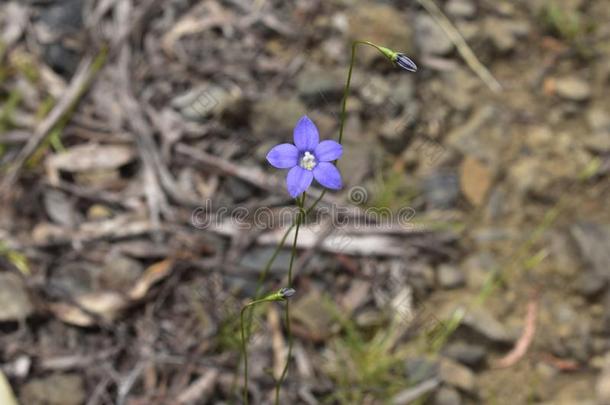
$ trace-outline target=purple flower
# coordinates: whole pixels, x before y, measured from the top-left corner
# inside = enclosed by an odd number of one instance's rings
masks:
[[[411,72],[415,72],[417,71],[417,67],[415,63],[408,57],[405,55],[401,53],[397,53],[394,62],[400,67],[406,70]]]
[[[343,150],[341,145],[337,142],[332,140],[319,141],[319,133],[317,127],[307,116],[303,116],[296,124],[293,132],[294,144],[285,143],[278,145],[271,149],[267,155],[268,162],[273,166],[280,169],[290,169],[287,175],[287,188],[290,195],[295,198],[308,189],[315,177],[317,182],[328,189],[337,190],[342,187],[342,181],[340,173],[332,162],[340,158]]]

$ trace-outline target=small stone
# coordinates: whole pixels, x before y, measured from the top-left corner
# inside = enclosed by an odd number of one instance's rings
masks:
[[[406,373],[409,380],[412,384],[416,384],[432,378],[438,375],[439,371],[439,364],[428,359],[421,357],[417,357],[408,359],[405,363]]]
[[[462,271],[458,268],[454,266],[444,264],[440,265],[437,271],[438,277],[438,281],[441,287],[447,289],[451,289],[461,287],[465,285],[465,277]]]
[[[457,342],[449,345],[444,351],[445,355],[471,368],[477,368],[483,365],[486,355],[486,351],[484,347],[478,345],[461,342]]]
[[[425,200],[430,207],[434,209],[449,209],[454,208],[458,200],[460,191],[459,188],[459,182],[457,174],[453,172],[444,171],[442,172],[435,172],[424,178],[424,183],[423,187]]]
[[[461,397],[458,391],[451,387],[443,386],[435,393],[433,401],[433,405],[462,405]]]
[[[455,17],[462,18],[472,18],[476,13],[476,5],[469,0],[451,0],[445,5],[447,13]]]
[[[599,404],[610,404],[610,353],[608,353],[603,357],[604,367],[597,380],[595,390],[597,398]]]
[[[56,223],[68,227],[73,227],[77,222],[77,213],[71,201],[66,194],[58,190],[48,189],[43,193],[43,199],[46,211],[50,219]]]
[[[101,288],[106,288],[117,291],[127,291],[133,287],[137,279],[141,276],[144,271],[144,266],[138,261],[119,254],[112,254],[106,261],[99,275],[99,284]]]
[[[420,13],[420,14],[416,16],[415,25],[415,36],[418,49],[423,53],[437,55],[445,55],[452,51],[454,47],[453,42],[449,39],[447,35],[431,16],[427,14]]]
[[[587,111],[587,121],[593,132],[597,132],[606,133],[610,132],[610,115],[601,107],[596,106]]]
[[[493,17],[486,17],[484,24],[485,35],[490,39],[495,48],[500,52],[504,52],[504,53],[512,51],[518,43],[519,39],[525,37],[529,31],[529,26],[526,21],[511,20]]]
[[[31,405],[80,405],[84,403],[86,398],[83,377],[77,374],[54,374],[44,378],[34,379],[24,384],[20,394],[21,403]]]
[[[581,258],[589,265],[591,270],[602,276],[607,280],[610,280],[610,226],[606,225],[586,222],[581,222],[570,227],[570,232],[575,240],[580,251]]]
[[[592,151],[598,153],[602,154],[606,154],[610,153],[610,131],[605,133],[598,133],[587,136],[584,139],[584,145]]]
[[[26,290],[24,283],[19,277],[14,274],[6,272],[0,272],[0,322],[9,321],[15,321],[24,320],[33,313],[34,309]]]
[[[472,157],[466,157],[462,162],[460,169],[460,184],[462,192],[467,199],[476,207],[480,206],[484,201],[491,185],[492,175],[488,167],[480,161]]]
[[[473,372],[466,367],[460,364],[446,358],[443,358],[440,363],[440,369],[439,373],[442,381],[447,384],[468,393],[473,393],[475,390],[475,377]]]
[[[585,271],[579,275],[575,282],[575,288],[576,292],[588,298],[594,298],[599,295],[604,291],[607,285],[607,280],[601,275],[595,272],[591,271]]]
[[[564,99],[579,102],[588,100],[591,96],[591,88],[588,82],[580,78],[573,76],[567,76],[569,77],[558,78],[555,83],[555,88],[557,95]]]
[[[507,328],[501,323],[487,310],[481,307],[482,308],[472,308],[467,312],[462,321],[462,325],[473,330],[490,341],[495,343],[508,344],[514,342],[515,336],[507,330]]]

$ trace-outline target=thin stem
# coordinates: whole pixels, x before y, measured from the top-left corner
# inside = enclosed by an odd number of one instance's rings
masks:
[[[296,252],[296,247],[299,229],[302,219],[312,211],[323,198],[327,190],[323,190],[319,196],[307,210],[303,209],[306,197],[304,192],[301,200],[297,200],[300,211],[295,223],[290,226],[285,232],[280,242],[261,273],[257,285],[255,297],[258,298],[263,284],[272,265],[283,247],[287,237],[294,227],[296,227],[295,235],[293,243],[288,275],[288,287],[292,287],[292,269]],[[383,50],[378,46],[368,41],[357,40],[352,42],[350,64],[344,90],[341,107],[340,124],[338,143],[342,144],[346,115],[347,100],[348,100],[351,88],[351,79],[358,45],[366,45],[371,46],[383,53]],[[289,347],[287,360],[280,379],[276,385],[276,390],[275,403],[279,405],[279,396],[281,385],[285,378],[290,360],[292,349],[292,338],[290,320],[290,304],[286,301],[286,325],[289,342]],[[242,308],[241,318],[242,322],[242,354],[244,357],[245,368],[244,401],[247,405],[247,356],[245,338],[245,332],[243,326],[243,315],[244,311],[250,304]],[[252,309],[249,313],[248,328],[248,335],[250,331],[252,316]]]
[[[290,360],[292,354],[293,340],[291,331],[290,308],[289,300],[286,304],[285,320],[288,339],[288,351],[285,364],[281,375],[279,379],[276,383],[275,398],[275,404],[279,405],[279,396],[282,384],[286,377]],[[306,197],[306,193],[304,192],[301,198],[296,200],[299,207],[299,214],[296,221],[296,225],[288,271],[288,288],[292,288],[292,274],[294,261],[297,253],[297,243],[300,226],[305,216],[304,204]]]

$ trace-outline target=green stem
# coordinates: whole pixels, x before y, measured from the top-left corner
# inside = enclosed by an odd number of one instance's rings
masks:
[[[290,309],[289,300],[286,304],[285,320],[288,339],[288,351],[285,364],[281,375],[279,379],[276,383],[275,398],[275,404],[279,405],[279,396],[282,384],[286,377],[290,360],[292,353],[293,341],[291,332]],[[304,203],[306,198],[306,193],[304,192],[299,200],[297,197],[297,203],[299,207],[299,214],[296,220],[296,225],[295,234],[293,240],[292,248],[288,272],[288,288],[292,288],[292,276],[293,266],[297,251],[297,245],[299,230],[305,215]]]
[[[296,227],[295,235],[289,269],[288,280],[288,286],[291,287],[292,283],[292,267],[296,251],[296,245],[301,218],[307,216],[318,204],[323,198],[326,193],[326,188],[308,209],[304,211],[305,196],[304,192],[301,202],[297,200],[300,209],[300,213],[295,223],[290,226],[285,232],[280,242],[276,247],[274,252],[266,264],[259,277],[256,290],[255,297],[258,298],[265,280],[272,266],[292,229]],[[351,88],[351,83],[353,68],[355,62],[357,45],[367,45],[373,47],[386,56],[388,50],[368,41],[357,40],[352,42],[350,63],[341,105],[340,124],[338,142],[342,145],[346,117],[347,103]],[[279,394],[281,385],[286,375],[292,349],[292,338],[290,326],[289,304],[287,301],[286,308],[286,318],[287,332],[289,340],[289,349],[286,364],[282,373],[281,377],[276,386],[276,404],[279,404]],[[245,386],[244,395],[247,396],[247,353],[245,349],[245,332],[243,328],[243,311],[251,305],[249,304],[242,309],[242,355],[244,356],[245,372]],[[251,327],[253,313],[251,308],[248,318],[248,335],[249,335]]]
[[[248,365],[247,346],[247,342],[245,330],[244,325],[244,314],[246,309],[254,306],[261,303],[268,302],[281,301],[285,299],[283,292],[286,289],[282,289],[277,292],[269,294],[264,297],[250,302],[242,307],[240,314],[241,345],[241,351],[244,358],[244,382],[243,399],[245,404],[248,404]]]

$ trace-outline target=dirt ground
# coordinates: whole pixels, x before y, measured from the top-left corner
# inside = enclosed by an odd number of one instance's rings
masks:
[[[610,404],[610,10],[608,0],[416,0],[412,1],[316,0],[26,0],[0,2],[0,405],[242,404],[243,357],[240,352],[240,308],[261,293],[287,286],[292,237],[274,258],[275,247],[298,214],[285,186],[284,171],[272,168],[264,157],[275,144],[291,142],[294,124],[305,114],[317,124],[321,139],[337,139],[352,40],[367,40],[410,56],[419,68],[413,73],[400,69],[367,45],[358,46],[346,114],[340,170],[344,188],[325,193],[300,230],[290,304],[291,333],[286,329],[285,301],[256,306],[248,346],[250,403],[271,404],[292,335],[294,344],[280,399],[281,404]],[[321,186],[310,187],[307,207],[320,195]],[[271,258],[275,259],[264,279],[259,276]]]

